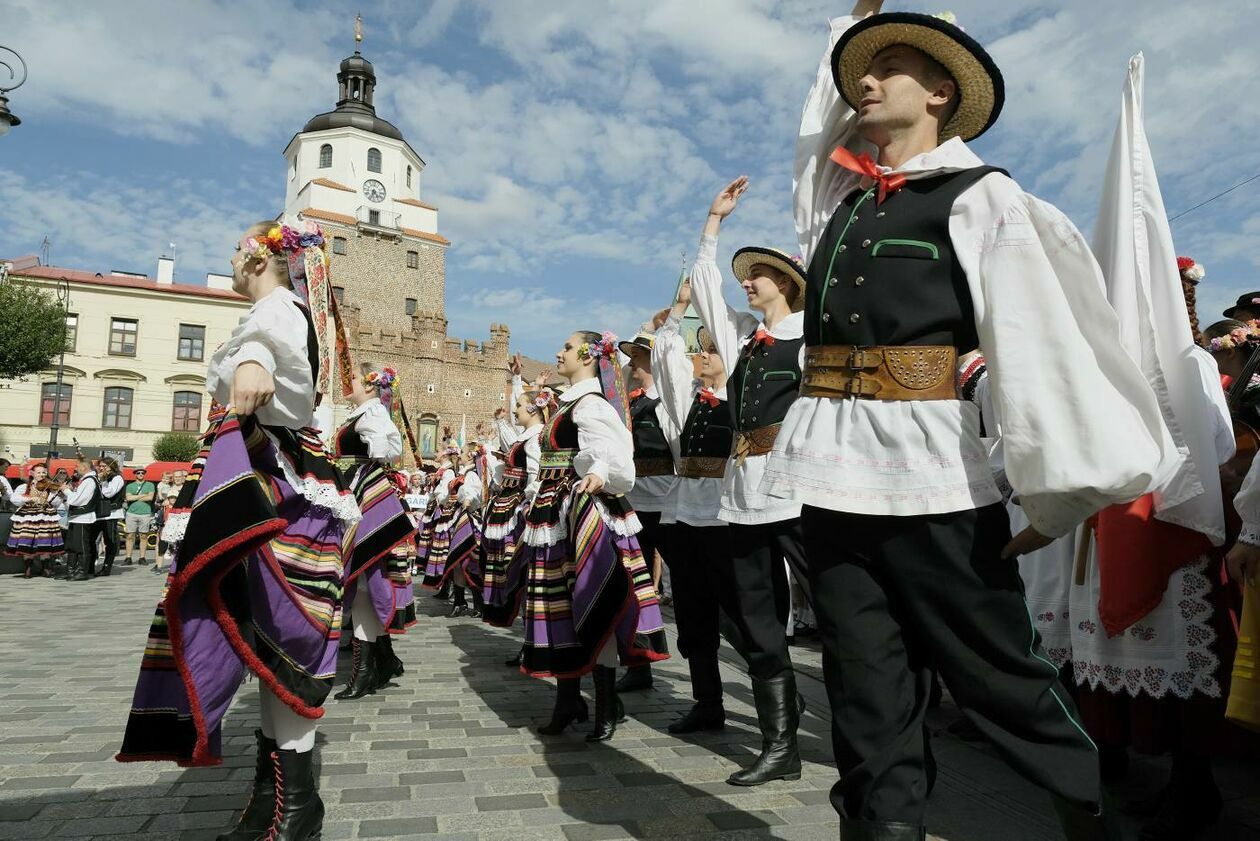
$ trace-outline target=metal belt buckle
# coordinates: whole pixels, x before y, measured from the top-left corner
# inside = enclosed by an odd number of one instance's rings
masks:
[[[863,395],[863,381],[861,375],[858,374],[846,380],[843,390],[846,394],[852,397],[858,397]]]
[[[853,346],[850,351],[846,366],[853,370],[860,370],[879,367],[882,361],[878,355],[871,353],[865,348],[858,346]]]

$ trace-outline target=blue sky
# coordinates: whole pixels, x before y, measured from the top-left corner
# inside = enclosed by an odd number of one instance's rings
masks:
[[[750,174],[753,186],[722,237],[723,262],[737,246],[759,241],[795,250],[789,206],[792,148],[801,106],[826,42],[826,17],[849,12],[850,4],[800,0],[639,0],[635,2],[451,0],[247,4],[190,0],[178,4],[116,0],[66,6],[39,0],[0,0],[5,44],[23,53],[31,78],[10,97],[24,124],[0,140],[0,257],[36,252],[47,234],[55,265],[153,272],[159,252],[178,244],[177,279],[199,283],[207,271],[222,271],[241,228],[279,211],[284,189],[282,149],[307,118],[334,105],[336,64],[353,50],[353,14],[362,12],[366,34],[361,50],[378,68],[377,112],[397,124],[426,162],[422,197],[440,207],[440,231],[454,242],[448,255],[447,306],[452,336],[484,340],[491,322],[508,322],[516,349],[548,359],[565,334],[578,326],[628,331],[670,300],[684,248],[691,255],[712,194],[735,175]],[[1025,188],[1062,207],[1089,236],[1129,55],[1142,49],[1147,57],[1147,123],[1166,204],[1172,215],[1260,171],[1260,98],[1253,95],[1260,25],[1242,0],[1195,6],[1164,1],[951,2],[961,24],[990,48],[1007,78],[1008,102],[1002,120],[973,147],[986,161],[1007,168]],[[1199,314],[1206,325],[1241,292],[1260,288],[1260,187],[1259,180],[1173,224],[1177,249],[1206,265]],[[887,11],[924,8],[890,0]]]

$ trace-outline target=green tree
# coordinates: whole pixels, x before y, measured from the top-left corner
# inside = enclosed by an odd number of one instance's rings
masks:
[[[197,455],[200,445],[197,437],[185,433],[167,432],[156,439],[152,447],[154,459],[158,461],[166,461],[189,462]]]
[[[64,310],[53,295],[34,286],[9,279],[0,285],[0,379],[15,379],[45,370],[51,367],[62,349],[64,338]]]

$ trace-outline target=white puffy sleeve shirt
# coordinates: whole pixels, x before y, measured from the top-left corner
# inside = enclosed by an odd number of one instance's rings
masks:
[[[675,513],[679,478],[675,475],[664,475],[660,476],[636,476],[633,487],[627,494],[628,501],[636,511],[657,512],[661,514],[660,523],[665,524],[675,522]],[[671,436],[667,428],[668,420],[667,413],[662,402],[655,407],[654,414],[658,423],[664,433],[671,451],[671,457],[676,466],[678,457],[678,435]],[[650,399],[656,399],[660,397],[659,389],[655,383],[644,394]]]
[[[605,484],[603,492],[614,495],[625,494],[634,487],[635,479],[633,456],[633,440],[630,432],[615,410],[602,395],[598,378],[589,378],[573,385],[559,396],[560,401],[566,403],[575,401],[584,395],[595,394],[598,398],[581,400],[572,410],[572,418],[578,429],[578,453],[574,460],[574,468],[579,476],[595,475],[601,478]]]
[[[228,339],[213,354],[208,365],[206,389],[216,401],[226,406],[231,403],[233,379],[237,366],[244,362],[256,362],[271,374],[275,383],[275,393],[270,401],[254,413],[262,425],[299,429],[312,424],[315,407],[315,392],[307,349],[308,323],[291,289],[280,288],[275,290],[254,304],[241,320]]]
[[[1099,507],[1134,499],[1169,479],[1180,463],[1153,391],[1118,341],[1119,321],[1105,298],[1102,274],[1083,236],[1058,209],[1026,193],[1008,176],[991,172],[956,199],[949,221],[950,241],[967,278],[982,352],[988,360],[991,398],[1003,422],[1002,437],[1005,472],[1033,526],[1045,536],[1060,537]],[[960,401],[873,401],[802,397],[791,407],[771,457],[763,491],[827,509],[879,515],[922,515],[981,507],[1001,500],[979,432],[979,409]],[[830,45],[804,109],[797,148],[794,184],[797,234],[807,264],[840,200],[860,185],[857,176],[829,161],[830,152],[841,143],[856,151],[871,151],[855,135],[853,113],[835,92],[829,65]],[[983,165],[957,136],[933,150],[910,159],[897,169],[909,179],[924,178]],[[832,22],[831,44],[855,21],[851,17]]]
[[[525,498],[532,500],[539,488],[540,484],[538,477],[540,466],[541,450],[540,437],[546,425],[539,424],[524,430],[521,434],[526,461]]]
[[[713,339],[728,375],[734,371],[743,347],[752,333],[765,324],[752,313],[735,311],[724,299],[722,275],[716,261],[717,237],[702,236],[695,263],[691,273],[692,303]],[[762,490],[763,479],[769,455],[747,456],[741,464],[732,458],[728,463],[723,481],[720,517],[723,521],[742,524],[766,524],[800,517],[800,502],[773,497]],[[789,315],[767,331],[776,339],[799,339],[803,334],[803,313]],[[740,395],[728,395],[728,399],[738,400]]]
[[[474,509],[479,508],[482,502],[484,487],[481,477],[475,470],[469,469],[464,474],[464,481],[458,489],[456,499],[465,508]]]
[[[370,458],[386,462],[390,462],[402,455],[402,436],[386,409],[378,398],[372,398],[353,410],[346,420],[353,420],[355,432],[367,447]]]

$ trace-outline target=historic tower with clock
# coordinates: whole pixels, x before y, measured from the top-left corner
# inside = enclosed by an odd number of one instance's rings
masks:
[[[477,422],[488,421],[504,399],[509,351],[507,326],[490,324],[490,341],[474,342],[448,337],[445,313],[445,252],[450,242],[438,233],[438,209],[420,198],[424,162],[395,125],[378,116],[373,102],[376,79],[374,66],[357,51],[339,64],[337,107],[311,118],[283,151],[287,164],[284,218],[290,221],[317,220],[330,240],[333,280],[346,324],[353,360],[397,367],[410,417],[427,453],[439,442],[443,425],[457,431],[465,420],[470,435]]]

